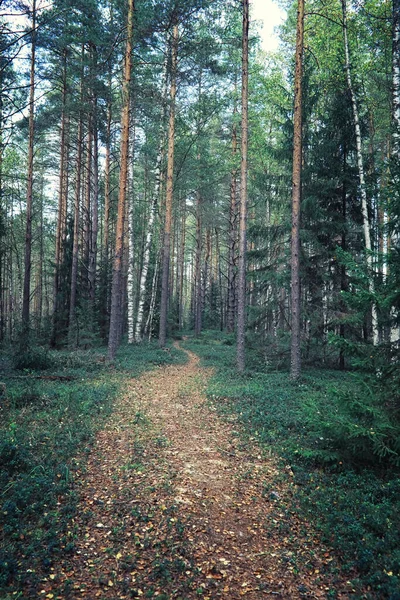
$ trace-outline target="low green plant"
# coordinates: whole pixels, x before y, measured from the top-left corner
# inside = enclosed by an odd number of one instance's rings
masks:
[[[173,347],[164,352],[154,343],[141,346],[122,347],[114,364],[110,366],[104,358],[105,348],[94,351],[58,352],[47,352],[48,365],[53,365],[53,380],[48,372],[41,378],[43,363],[30,363],[29,370],[23,375],[7,370],[0,374],[6,386],[8,406],[2,410],[0,430],[0,597],[17,597],[22,589],[29,590],[29,597],[36,597],[40,579],[62,555],[74,549],[74,539],[66,532],[71,531],[71,518],[75,515],[77,498],[73,483],[78,474],[85,469],[85,459],[89,451],[95,434],[112,410],[113,400],[126,379],[138,375],[149,366],[186,361],[186,354]]]
[[[258,350],[255,358],[250,347],[247,352],[245,375],[237,375],[235,347],[225,343],[222,333],[213,338],[213,332],[206,332],[195,339],[189,338],[184,345],[200,355],[205,366],[214,367],[214,374],[209,381],[207,394],[214,407],[232,421],[241,423],[243,434],[257,441],[281,461],[282,467],[291,465],[297,490],[291,510],[300,511],[304,520],[311,520],[322,533],[326,542],[338,549],[346,576],[352,580],[358,572],[358,581],[354,581],[355,590],[370,586],[370,595],[354,594],[355,598],[400,600],[400,474],[398,457],[400,452],[399,398],[400,380],[398,364],[394,360],[385,362],[372,353],[364,353],[362,362],[353,367],[359,369],[350,373],[321,369],[305,369],[299,383],[292,383],[287,372],[280,372],[268,365],[261,369]]]

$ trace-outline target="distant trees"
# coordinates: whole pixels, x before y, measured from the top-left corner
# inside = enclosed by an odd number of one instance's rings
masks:
[[[266,56],[260,52],[252,22],[248,36],[248,2],[137,2],[127,29],[128,1],[52,2],[52,6],[30,4],[23,27],[1,16],[0,97],[0,339],[16,341],[22,326],[33,335],[22,337],[57,347],[87,347],[107,341],[111,360],[123,335],[133,344],[157,335],[162,346],[176,330],[218,328],[236,336],[238,370],[244,369],[245,343],[257,346],[261,366],[276,361],[298,379],[301,363],[320,362],[345,368],[351,354],[364,344],[395,350],[398,337],[398,189],[399,121],[399,1],[368,0],[368,10],[348,9],[344,0],[329,3],[309,0],[303,52],[300,45],[303,1],[292,4],[282,31],[282,53]],[[127,79],[127,60],[133,76]]]

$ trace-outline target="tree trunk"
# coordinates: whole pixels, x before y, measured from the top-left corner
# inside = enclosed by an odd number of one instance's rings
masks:
[[[393,43],[392,47],[393,65],[392,85],[393,89],[393,140],[392,155],[396,162],[398,167],[400,160],[400,0],[393,0]],[[397,181],[399,180],[399,176],[397,172]]]
[[[111,158],[111,134],[112,112],[112,104],[110,99],[107,104],[106,132],[105,153],[104,178],[104,214],[103,237],[102,258],[101,281],[101,324],[103,336],[106,339],[108,331],[109,300],[110,296],[109,283],[110,243],[109,245],[110,231],[110,211],[111,195],[110,180]],[[111,66],[110,71],[109,92],[111,97]]]
[[[118,206],[117,225],[115,249],[113,269],[112,292],[109,338],[108,347],[108,356],[109,360],[114,360],[118,344],[121,314],[121,295],[122,269],[124,241],[124,224],[126,197],[126,191],[128,171],[129,143],[130,105],[130,88],[132,57],[133,24],[134,4],[134,0],[128,0],[127,29],[127,37],[124,64],[124,77],[122,91],[123,102],[121,120],[121,149]]]
[[[28,342],[30,298],[31,266],[32,238],[32,216],[33,182],[34,140],[34,119],[35,97],[35,66],[36,44],[36,0],[33,0],[32,7],[31,55],[30,62],[30,83],[29,106],[28,162],[27,177],[26,216],[25,245],[24,276],[22,314],[22,336],[21,341],[25,346]]]
[[[68,341],[70,348],[77,343],[76,301],[77,291],[78,268],[79,248],[79,231],[82,174],[82,157],[83,135],[83,119],[82,110],[80,110],[77,134],[76,169],[74,211],[73,242],[71,272],[70,301],[69,312]],[[80,100],[81,106],[83,101],[83,92],[84,88],[83,77],[84,73],[83,69],[84,61],[84,47],[82,44],[81,65],[81,79]]]
[[[176,83],[177,60],[178,44],[178,24],[174,23],[173,29],[171,55],[171,76],[170,99],[170,107],[168,141],[167,187],[166,192],[165,223],[164,228],[163,251],[162,280],[160,316],[159,341],[160,347],[164,347],[166,343],[168,307],[169,287],[170,247],[171,239],[172,215],[173,187],[174,163],[175,113]]]
[[[93,319],[93,313],[95,306],[96,284],[97,256],[98,221],[98,207],[99,185],[99,174],[98,163],[99,159],[98,152],[98,131],[97,108],[97,100],[95,97],[93,104],[93,150],[92,173],[91,225],[89,260],[89,271],[88,275],[89,283],[89,301]]]
[[[185,258],[186,230],[186,202],[184,198],[183,201],[181,220],[181,235],[179,249],[179,256],[178,260],[179,264],[179,273],[178,292],[179,296],[178,301],[178,309],[179,329],[182,330],[184,322],[184,292]]]
[[[236,279],[235,266],[236,256],[237,234],[237,169],[235,163],[231,172],[230,195],[229,219],[228,242],[228,262],[227,285],[227,333],[233,333],[235,326],[236,290]],[[233,114],[232,137],[232,159],[236,164],[237,146],[237,136],[236,119],[237,109],[235,97],[235,104]],[[235,95],[236,97],[236,80],[235,82]]]
[[[248,140],[248,42],[249,20],[249,0],[243,0],[243,22],[242,45],[242,112],[241,131],[242,135],[241,144],[241,176],[240,199],[239,246],[238,275],[238,295],[237,338],[237,365],[239,372],[243,372],[245,367],[245,338],[246,316],[246,232],[247,210],[247,162]]]
[[[347,18],[347,0],[342,0],[343,31],[345,58],[345,67],[347,78],[348,89],[350,94],[352,105],[356,141],[357,159],[362,209],[364,236],[365,246],[367,254],[366,258],[368,270],[369,292],[373,298],[375,290],[374,280],[372,248],[370,232],[370,225],[368,213],[368,204],[362,152],[362,143],[358,109],[357,102],[352,82],[348,39]],[[372,318],[373,344],[376,345],[379,340],[379,334],[376,304],[373,300],[372,305]]]
[[[128,312],[128,343],[132,344],[135,340],[135,314],[136,296],[134,288],[135,254],[134,255],[135,233],[134,224],[135,216],[134,203],[133,176],[132,179],[132,186],[129,195],[127,215],[128,213],[128,224],[127,231],[129,244],[128,255],[128,271],[127,290],[128,304],[127,308]],[[133,117],[132,130],[132,163],[134,166],[135,154],[135,120]],[[132,102],[132,112],[134,112],[134,107]]]
[[[93,116],[91,111],[88,116],[88,127],[86,149],[85,185],[83,219],[83,237],[82,260],[82,281],[86,302],[89,298],[89,272],[90,250],[91,226],[91,207],[92,185],[92,158],[93,148]]]
[[[164,128],[166,112],[167,86],[167,59],[164,63],[163,82],[163,108],[161,117],[160,134],[160,143],[157,157],[155,173],[155,183],[154,192],[151,204],[144,247],[143,260],[139,288],[139,295],[137,315],[136,326],[134,338],[137,343],[142,340],[142,331],[147,278],[150,261],[150,254],[154,230],[155,219],[157,212],[157,207],[160,199],[161,183],[161,171],[162,171]]]
[[[200,192],[197,192],[196,197],[196,237],[195,246],[196,250],[195,257],[195,287],[194,308],[195,334],[198,335],[201,333],[202,323],[202,293],[201,270],[202,242],[201,211],[201,197]]]
[[[294,381],[299,378],[301,367],[300,340],[300,214],[301,192],[302,148],[302,86],[303,64],[304,26],[304,0],[298,0],[297,23],[295,78],[294,121],[293,158],[292,191],[292,220],[291,243],[291,309],[292,313],[291,326],[291,377]]]
[[[61,120],[60,143],[60,160],[59,189],[58,208],[56,238],[55,253],[55,268],[54,279],[53,302],[53,327],[51,341],[51,345],[55,347],[58,332],[60,317],[60,300],[59,296],[60,292],[60,270],[63,258],[63,242],[65,238],[66,228],[67,206],[67,118],[66,110],[67,90],[67,52],[64,48],[62,63],[62,109]]]

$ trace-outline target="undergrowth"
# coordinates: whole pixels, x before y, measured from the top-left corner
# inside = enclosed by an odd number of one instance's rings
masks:
[[[297,486],[297,493],[293,501],[293,509],[312,521],[331,545],[337,549],[342,559],[342,567],[357,589],[366,588],[370,599],[383,598],[393,600],[400,600],[400,427],[397,404],[390,400],[385,382],[380,387],[367,371],[352,373],[324,370],[305,370],[299,383],[291,383],[287,372],[281,372],[261,365],[257,354],[248,351],[246,374],[238,375],[235,364],[236,352],[233,337],[217,332],[206,332],[199,337],[187,340],[184,346],[199,354],[204,365],[214,367],[215,373],[209,382],[208,397],[221,413],[235,413],[247,433],[292,468]],[[352,597],[365,598],[360,592]]]
[[[154,344],[145,344],[138,346],[122,346],[114,365],[105,362],[104,349],[70,352],[32,352],[24,357],[25,365],[29,363],[30,369],[24,368],[21,360],[16,364],[18,371],[10,370],[6,359],[0,362],[8,367],[0,376],[3,383],[0,401],[0,597],[9,594],[21,598],[27,588],[35,597],[40,578],[46,573],[61,554],[73,550],[73,540],[68,527],[76,510],[76,490],[73,482],[79,480],[85,468],[85,457],[90,450],[93,437],[111,411],[113,400],[127,378],[138,375],[149,366],[183,362],[187,357],[174,347],[162,351]]]

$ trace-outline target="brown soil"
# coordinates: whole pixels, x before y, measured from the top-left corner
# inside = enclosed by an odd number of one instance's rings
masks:
[[[338,575],[333,576],[335,559],[330,550],[321,543],[309,523],[302,520],[292,509],[296,488],[290,466],[280,470],[274,458],[264,454],[254,441],[243,442],[234,419],[222,420],[205,398],[204,387],[211,373],[200,367],[198,358],[189,351],[187,365],[162,368],[130,381],[123,397],[118,400],[107,428],[100,432],[81,477],[79,510],[71,528],[70,536],[75,545],[74,554],[43,581],[42,598],[76,599],[119,599],[136,597],[165,599],[223,598],[233,600],[244,597],[252,600],[270,597],[290,599],[307,598],[329,598],[334,590],[339,598],[348,598],[352,593],[351,586]]]

